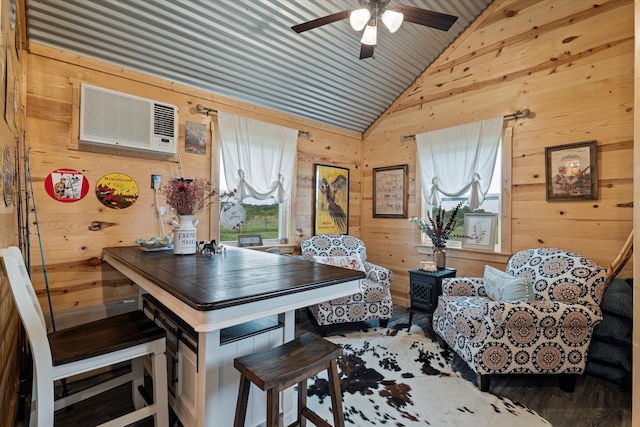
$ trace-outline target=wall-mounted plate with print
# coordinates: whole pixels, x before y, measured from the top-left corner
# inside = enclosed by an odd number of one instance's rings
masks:
[[[49,174],[45,180],[45,189],[49,196],[60,202],[75,202],[81,200],[88,194],[89,188],[89,183],[86,177],[80,172],[74,169],[65,169],[56,169]]]
[[[3,194],[5,206],[11,206],[14,202],[15,180],[14,165],[12,160],[11,151],[8,145],[4,149],[3,159],[2,166]]]
[[[127,175],[119,173],[111,173],[100,178],[96,184],[95,192],[98,199],[103,205],[113,209],[124,209],[129,207],[135,203],[139,195],[139,191],[138,186],[134,179]]]

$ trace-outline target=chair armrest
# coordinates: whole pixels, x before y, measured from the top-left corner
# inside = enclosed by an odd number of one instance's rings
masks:
[[[486,291],[483,285],[483,278],[475,278],[462,277],[458,278],[446,278],[442,280],[442,294],[445,296],[487,296]]]
[[[390,288],[393,277],[392,271],[384,267],[368,262],[364,262],[365,269],[365,273],[368,279],[372,280],[376,282],[385,287]]]
[[[524,301],[515,303],[507,302],[496,302],[490,305],[483,315],[485,322],[509,328],[533,327],[548,328],[577,328],[594,327],[602,321],[602,313],[599,307],[582,304],[569,304],[558,301]]]

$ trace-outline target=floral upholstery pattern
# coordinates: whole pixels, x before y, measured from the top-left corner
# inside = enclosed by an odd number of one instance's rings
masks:
[[[393,275],[389,269],[367,262],[366,247],[360,239],[346,235],[318,235],[302,241],[301,245],[302,257],[307,260],[312,261],[314,257],[337,257],[358,256],[362,262],[366,276],[361,285],[361,292],[344,297],[333,299],[310,307],[311,312],[319,325],[325,325],[361,321],[372,319],[388,320],[392,316],[393,306],[390,290]]]
[[[451,278],[443,280],[443,292],[434,315],[434,331],[478,374],[534,373],[553,374],[561,373],[582,374],[585,369],[588,350],[594,327],[603,320],[600,305],[605,289],[606,269],[577,254],[557,248],[541,248],[520,251],[512,256],[508,262],[506,272],[514,276],[526,278],[533,287],[536,299],[532,301],[510,302],[493,301],[487,297],[482,278]]]

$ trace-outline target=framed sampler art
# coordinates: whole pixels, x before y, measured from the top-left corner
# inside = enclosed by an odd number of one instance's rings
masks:
[[[546,172],[546,199],[549,201],[594,200],[598,199],[597,154],[597,141],[588,141],[545,148]]]
[[[408,178],[408,165],[404,165],[375,168],[373,170],[373,217],[394,218],[407,218],[407,214],[408,208],[407,204],[408,200],[407,182]]]
[[[349,169],[334,166],[314,164],[314,204],[313,213],[314,235],[323,234],[347,234],[348,230],[349,208]]]

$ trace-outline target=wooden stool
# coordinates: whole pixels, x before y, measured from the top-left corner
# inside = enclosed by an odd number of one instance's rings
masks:
[[[340,385],[337,367],[337,359],[342,353],[342,347],[309,332],[300,337],[277,347],[240,357],[234,360],[234,365],[241,375],[234,427],[244,427],[251,381],[267,394],[267,427],[277,427],[279,423],[279,392],[298,383],[298,410],[297,421],[290,426],[305,426],[305,417],[317,426],[330,427],[327,422],[306,406],[307,388],[307,379],[326,369],[328,373],[329,386],[335,427],[344,427]]]

